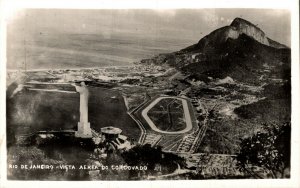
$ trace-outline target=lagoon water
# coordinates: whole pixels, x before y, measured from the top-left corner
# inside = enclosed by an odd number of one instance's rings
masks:
[[[12,99],[8,99],[7,120],[7,125],[14,130],[16,134],[29,134],[36,131],[49,130],[53,130],[57,131],[62,130],[76,130],[79,119],[79,93],[63,93],[39,91],[32,91],[24,90],[16,95]],[[99,87],[89,87],[89,120],[92,128],[99,132],[102,127],[111,126],[117,127],[123,130],[123,134],[132,138],[138,140],[140,133],[139,127],[127,113],[127,110],[122,95],[117,91],[110,89]]]

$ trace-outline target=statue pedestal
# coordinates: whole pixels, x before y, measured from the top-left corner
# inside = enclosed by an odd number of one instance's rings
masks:
[[[81,122],[78,122],[78,131],[75,132],[75,137],[86,138],[92,138],[92,134],[90,126],[90,123],[89,122],[85,123]]]

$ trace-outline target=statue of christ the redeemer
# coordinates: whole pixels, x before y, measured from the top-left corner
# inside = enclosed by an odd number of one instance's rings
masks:
[[[89,92],[87,87],[85,84],[85,82],[81,82],[80,85],[73,84],[71,85],[75,86],[76,90],[80,95],[80,122],[78,122],[78,129],[75,133],[75,136],[78,137],[87,138],[91,138],[92,136],[91,127],[90,129],[90,124],[88,121],[88,102]]]

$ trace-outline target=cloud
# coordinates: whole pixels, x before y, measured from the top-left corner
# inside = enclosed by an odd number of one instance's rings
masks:
[[[213,11],[205,11],[205,12],[203,16],[204,21],[208,24],[208,26],[212,27],[216,27],[217,26],[219,22],[219,18],[217,14]]]
[[[176,16],[176,10],[174,9],[156,9],[152,10],[156,13],[157,13],[158,16],[162,16],[163,17],[167,16],[168,17],[172,17]]]
[[[233,20],[234,19],[226,19],[227,23],[231,23]]]

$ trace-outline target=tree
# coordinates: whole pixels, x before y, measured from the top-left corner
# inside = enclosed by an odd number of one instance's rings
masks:
[[[285,178],[289,177],[290,163],[290,154],[291,132],[291,126],[290,121],[280,126],[273,124],[269,125],[265,125],[263,131],[258,132],[251,137],[246,138],[241,141],[240,147],[240,151],[237,156],[237,163],[241,170],[250,175],[256,178],[263,178],[267,177],[276,178]]]

